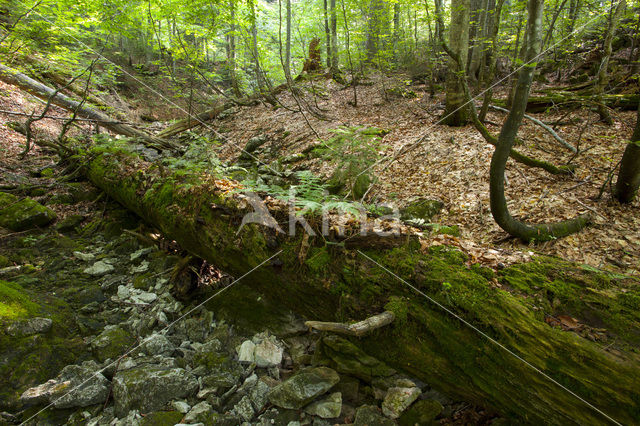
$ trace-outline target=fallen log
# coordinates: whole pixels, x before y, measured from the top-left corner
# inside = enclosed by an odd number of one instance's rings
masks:
[[[61,93],[55,93],[55,90],[25,75],[0,63],[0,79],[8,84],[14,85],[30,93],[39,98],[46,100],[53,96],[51,103],[72,112],[76,111],[79,116],[96,121],[103,127],[117,134],[141,139],[147,145],[161,149],[176,149],[177,145],[169,141],[159,138],[151,136],[139,130],[115,120],[103,113],[83,106],[80,102],[76,101]]]
[[[638,280],[624,279],[551,258],[506,268],[498,275],[477,265],[467,266],[464,254],[448,246],[424,248],[416,238],[407,238],[390,248],[348,248],[344,236],[302,237],[300,230],[292,237],[252,222],[239,229],[244,215],[254,211],[244,196],[228,192],[233,183],[200,172],[171,174],[159,164],[149,164],[130,152],[103,147],[91,153],[86,165],[86,174],[93,183],[196,256],[237,277],[277,254],[277,258],[255,270],[238,285],[251,287],[280,304],[310,319],[342,322],[366,317],[386,309],[394,313],[396,321],[356,341],[370,354],[448,394],[488,408],[516,421],[533,424],[599,424],[614,421],[631,424],[637,421],[640,410],[640,365],[634,352],[640,343],[640,319],[632,302],[638,290]],[[561,304],[563,287],[577,293],[571,304],[576,313],[595,318],[615,336],[616,353],[575,333],[555,329],[544,321],[545,312],[559,307],[545,298],[521,297],[517,291],[507,292],[494,285],[499,281],[503,286],[522,289],[552,288]],[[270,207],[272,214],[281,220],[289,215]],[[629,285],[624,292],[615,293],[613,285]],[[421,292],[420,296],[407,283]]]
[[[577,95],[574,93],[563,93],[559,93],[542,96],[535,96],[529,97],[527,105],[526,111],[532,113],[537,113],[544,112],[554,106],[580,105],[604,103],[607,107],[618,108],[624,110],[636,110],[640,101],[640,95],[636,94],[610,94],[599,97],[594,95]],[[498,99],[493,99],[492,102],[497,105],[502,107],[506,107],[506,101]]]
[[[306,321],[305,326],[315,330],[359,337],[363,336],[381,327],[391,324],[395,318],[395,314],[390,311],[384,311],[386,312],[366,318],[365,320],[350,324],[339,322],[311,321]]]

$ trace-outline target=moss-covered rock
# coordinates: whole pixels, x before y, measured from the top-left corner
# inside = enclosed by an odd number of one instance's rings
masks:
[[[436,417],[442,412],[443,408],[442,404],[440,402],[433,400],[426,399],[415,402],[407,411],[406,410],[398,420],[400,426],[431,425],[437,424],[435,421]]]
[[[91,348],[94,356],[101,362],[103,362],[108,359],[114,359],[125,353],[127,349],[131,347],[135,342],[135,338],[131,333],[124,329],[117,326],[109,326],[104,329],[104,331],[91,342]]]
[[[338,375],[334,370],[324,367],[313,367],[304,369],[282,383],[272,388],[268,395],[269,401],[276,406],[289,409],[300,409],[319,396],[326,392],[338,383],[340,379]]]
[[[428,222],[436,215],[440,212],[444,205],[441,201],[430,199],[419,199],[412,202],[399,211],[403,220],[412,219],[420,219]]]
[[[140,422],[140,426],[172,426],[179,423],[183,417],[182,413],[175,411],[157,411],[146,414]]]
[[[29,198],[19,199],[11,194],[4,193],[0,192],[0,226],[7,228],[14,231],[22,231],[47,225],[56,219],[56,214],[50,209]]]

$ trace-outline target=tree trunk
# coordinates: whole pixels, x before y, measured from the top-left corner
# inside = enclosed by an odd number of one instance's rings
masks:
[[[603,45],[603,57],[598,71],[597,82],[595,88],[595,93],[598,95],[603,95],[608,83],[608,66],[612,51],[612,42],[615,29],[626,6],[626,0],[618,0],[617,6],[611,15],[605,38]],[[598,112],[600,116],[600,120],[609,125],[613,125],[613,121],[605,105],[601,101],[598,105]],[[612,1],[612,8],[613,6],[613,0]]]
[[[339,76],[340,71],[339,70],[338,42],[337,33],[337,21],[336,0],[330,0],[330,35],[331,51],[330,72],[333,77],[339,80],[343,80]]]
[[[539,113],[544,112],[553,107],[564,107],[577,104],[581,106],[592,104],[596,104],[600,102],[609,107],[625,110],[636,110],[640,101],[640,95],[634,94],[630,94],[592,95],[594,96],[577,95],[574,93],[555,93],[550,95],[530,97],[527,102],[526,111],[532,113]],[[503,100],[494,98],[490,101],[497,105],[505,107],[507,103]]]
[[[193,254],[237,277],[279,252],[276,258],[251,273],[240,285],[248,285],[309,320],[345,322],[358,321],[385,310],[391,310],[397,318],[395,322],[356,341],[370,354],[421,379],[443,392],[493,410],[504,416],[532,424],[551,423],[601,424],[607,420],[598,412],[485,337],[489,336],[620,422],[630,424],[636,421],[640,402],[640,369],[634,357],[624,352],[613,355],[597,344],[576,334],[549,327],[542,312],[534,310],[529,300],[497,288],[480,268],[466,266],[459,252],[451,249],[422,250],[413,235],[390,238],[358,237],[358,229],[348,229],[343,237],[334,234],[323,237],[288,236],[257,224],[248,224],[238,231],[244,215],[254,211],[239,194],[229,194],[225,183],[203,177],[201,173],[173,176],[159,165],[151,165],[130,154],[103,150],[94,152],[85,172],[92,182]],[[519,276],[533,286],[554,281],[544,273],[564,275],[570,269],[576,280],[575,288],[592,299],[612,297],[605,291],[593,293],[588,277],[603,285],[620,279],[611,277],[598,281],[591,272],[559,260],[549,259],[536,274]],[[369,260],[373,259],[440,305],[434,305]],[[511,267],[498,277],[506,286],[519,269]],[[603,299],[587,308],[606,316],[608,311]],[[638,335],[638,321],[621,323],[626,333]],[[287,211],[272,211],[276,219],[286,221]],[[616,317],[633,311],[621,305],[623,309]],[[451,312],[465,318],[466,324],[453,317]],[[226,298],[222,303],[234,303]]]
[[[614,193],[614,197],[622,203],[629,203],[633,201],[640,186],[640,107],[639,105],[635,129],[631,139],[624,152],[622,159]]]
[[[546,224],[531,226],[512,217],[509,211],[504,191],[504,177],[506,165],[508,159],[519,128],[524,116],[531,84],[535,70],[535,66],[528,65],[521,68],[515,87],[512,106],[498,138],[498,144],[492,158],[490,168],[490,202],[492,215],[500,227],[510,234],[524,241],[545,241],[568,235],[577,231],[588,225],[591,216],[585,215],[574,219],[552,224]],[[523,48],[525,52],[524,58],[526,63],[533,62],[541,50],[541,31],[544,0],[529,0],[526,42]]]
[[[45,100],[52,96],[51,103],[72,112],[76,111],[78,116],[96,121],[102,127],[124,136],[140,138],[146,144],[153,147],[174,149],[178,146],[169,141],[151,136],[139,130],[114,120],[110,117],[103,113],[83,106],[80,102],[74,100],[61,93],[55,93],[55,90],[33,79],[0,63],[0,79],[6,83],[17,86],[33,95]]]
[[[449,47],[452,52],[458,58],[450,57],[449,64],[446,80],[446,94],[445,109],[441,119],[441,123],[452,126],[462,126],[468,123],[469,119],[469,106],[465,104],[465,98],[461,80],[465,78],[465,74],[468,54],[470,7],[470,0],[452,0],[451,7],[452,17],[449,32]]]
[[[287,81],[291,82],[292,78],[291,77],[291,21],[292,15],[291,4],[291,0],[286,0],[286,29],[285,52],[284,71]]]
[[[230,20],[230,30],[227,36],[227,64],[232,90],[235,97],[241,97],[241,93],[238,82],[236,70],[236,37],[235,8],[235,0],[229,0]]]
[[[332,55],[331,48],[331,32],[329,24],[328,0],[323,0],[324,19],[324,23],[326,40],[326,62],[327,68],[331,68],[331,59]]]

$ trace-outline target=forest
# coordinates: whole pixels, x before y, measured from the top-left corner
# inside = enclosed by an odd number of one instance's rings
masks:
[[[640,92],[640,2],[634,0],[293,0],[0,0],[0,425],[390,425],[640,424]]]

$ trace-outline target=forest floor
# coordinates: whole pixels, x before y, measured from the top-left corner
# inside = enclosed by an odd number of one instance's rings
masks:
[[[639,200],[626,207],[610,199],[609,184],[600,200],[596,197],[618,163],[634,125],[635,112],[612,111],[615,121],[613,127],[599,123],[597,113],[586,107],[568,111],[563,109],[533,116],[547,123],[562,121],[556,132],[574,147],[579,142],[580,154],[576,156],[557,142],[545,130],[525,119],[518,136],[525,142],[516,148],[527,155],[559,165],[569,162],[577,166],[575,176],[554,176],[540,169],[529,168],[510,160],[507,169],[507,195],[512,214],[533,223],[552,222],[571,218],[580,213],[592,212],[596,223],[577,234],[555,241],[528,246],[508,236],[493,220],[489,206],[489,165],[494,148],[485,141],[472,125],[456,128],[438,124],[444,108],[443,96],[430,97],[426,85],[406,85],[404,78],[376,78],[372,86],[358,86],[358,107],[352,107],[353,91],[326,79],[313,80],[315,95],[307,93],[304,97],[308,104],[315,105],[327,116],[321,120],[308,113],[305,120],[297,110],[296,101],[288,92],[279,97],[279,101],[290,109],[273,107],[269,105],[236,108],[236,113],[212,123],[212,127],[223,132],[230,142],[220,149],[222,159],[234,160],[251,137],[263,134],[270,136],[271,152],[277,152],[280,157],[300,152],[314,144],[332,137],[331,130],[341,126],[377,127],[388,131],[383,140],[382,161],[371,169],[378,180],[368,195],[368,201],[391,202],[402,207],[415,198],[434,198],[444,202],[444,208],[436,221],[444,225],[459,225],[462,234],[456,243],[479,260],[494,264],[500,258],[526,259],[532,251],[553,255],[602,269],[636,275],[640,273]],[[310,158],[304,165],[328,177],[335,166],[317,158]],[[490,111],[488,115],[489,128],[496,136],[507,115]],[[404,155],[396,156],[401,149],[421,138],[425,139]],[[393,96],[389,91],[415,93],[415,97]],[[533,91],[550,88],[539,85]],[[505,93],[497,93],[493,97],[503,97]],[[263,158],[267,162],[274,158]]]
[[[435,221],[444,225],[459,225],[460,238],[447,236],[448,242],[457,245],[478,261],[493,264],[527,259],[534,252],[554,255],[598,268],[635,275],[640,274],[639,200],[626,207],[611,200],[609,188],[605,183],[618,163],[633,128],[635,116],[634,112],[612,111],[615,121],[613,127],[597,122],[597,113],[586,107],[569,111],[562,109],[533,115],[546,123],[563,122],[555,128],[559,135],[574,146],[579,142],[580,154],[576,156],[554,140],[551,135],[527,119],[518,133],[524,143],[516,149],[530,156],[561,165],[570,161],[578,167],[574,176],[557,176],[510,161],[507,168],[507,195],[512,214],[533,223],[559,221],[589,211],[594,214],[595,224],[579,233],[559,240],[528,246],[510,237],[494,223],[489,206],[489,165],[493,149],[471,125],[457,128],[437,124],[444,107],[442,96],[429,97],[427,85],[406,84],[406,79],[374,76],[371,85],[358,85],[358,107],[352,106],[353,90],[343,88],[331,80],[320,78],[304,85],[305,91],[299,101],[313,106],[326,117],[319,119],[305,111],[303,117],[289,91],[279,95],[279,102],[288,108],[276,108],[267,104],[234,108],[234,113],[210,123],[209,129],[198,130],[213,133],[212,128],[222,133],[229,141],[217,150],[222,159],[231,162],[237,158],[250,138],[261,134],[269,138],[264,150],[280,157],[300,152],[333,136],[332,130],[342,126],[377,127],[389,132],[382,139],[381,161],[371,170],[378,179],[369,192],[367,201],[394,203],[401,207],[417,198],[440,199],[445,206]],[[19,167],[18,153],[23,149],[25,137],[4,125],[0,129],[0,171],[10,164]],[[14,87],[0,83],[0,110],[30,113],[37,102]],[[295,167],[306,167],[328,177],[336,166],[319,158],[311,157]],[[61,122],[46,119],[34,124],[37,137],[55,138]],[[490,130],[496,135],[506,115],[490,111],[487,118]],[[0,113],[2,124],[12,121],[24,122],[24,118]],[[421,142],[403,155],[395,155],[421,138]],[[50,115],[65,116],[62,111],[52,107]],[[40,148],[34,147],[28,156],[38,156]],[[596,199],[604,184],[605,192],[601,199]],[[258,154],[267,163],[275,159]],[[539,85],[533,91],[549,88]],[[405,98],[397,93],[413,94]]]

